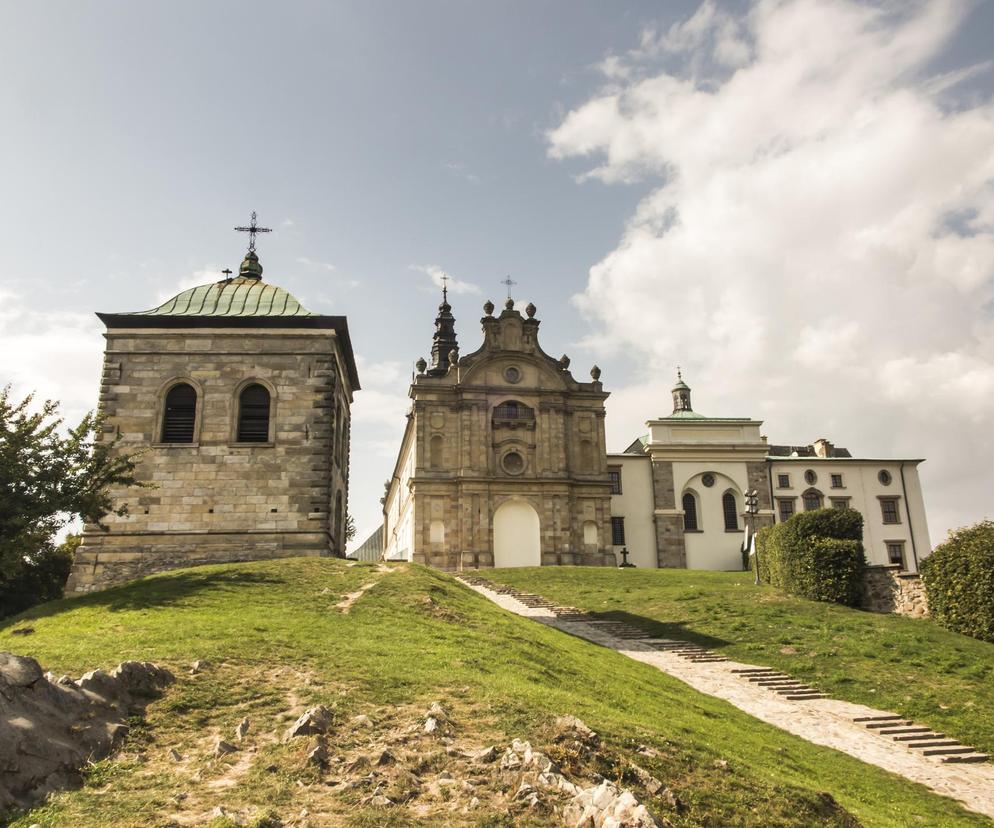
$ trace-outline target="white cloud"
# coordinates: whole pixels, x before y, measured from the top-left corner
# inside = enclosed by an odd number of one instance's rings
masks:
[[[706,1],[690,19],[660,34],[650,30],[630,53],[604,60],[605,87],[566,116],[548,135],[552,158],[592,158],[591,174],[607,182],[647,179],[658,184],[640,203],[616,247],[591,269],[585,291],[574,300],[596,326],[588,342],[638,354],[647,379],[612,396],[610,425],[616,446],[636,436],[615,431],[615,424],[638,431],[625,400],[645,403],[638,420],[667,410],[672,366],[681,363],[704,413],[765,416],[772,441],[799,442],[827,433],[859,453],[931,457],[923,469],[933,537],[938,541],[946,528],[981,518],[993,510],[986,493],[994,487],[994,441],[985,433],[994,403],[994,111],[991,100],[953,101],[954,86],[984,66],[931,76],[927,68],[967,17],[968,5],[956,2],[872,6],[847,0],[761,1],[740,17]],[[966,489],[965,479],[983,482],[980,489]],[[963,461],[981,471],[964,475]]]
[[[30,393],[35,393],[36,401],[51,399],[61,402],[60,412],[69,424],[74,425],[88,411],[96,408],[101,373],[103,340],[101,334],[103,327],[94,314],[62,312],[42,312],[29,309],[16,294],[0,292],[0,383],[11,383],[14,399],[20,399]]]
[[[296,259],[297,262],[313,268],[330,271],[334,271],[336,267],[334,264],[327,262],[312,259],[308,257],[301,256]]]
[[[437,265],[423,265],[411,264],[410,268],[430,276],[432,282],[437,288],[441,289],[445,283],[442,277],[447,277],[448,281],[447,283],[449,291],[456,294],[480,294],[480,288],[475,284],[457,279]]]

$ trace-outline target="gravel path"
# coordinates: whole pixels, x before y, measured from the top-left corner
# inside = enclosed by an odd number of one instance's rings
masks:
[[[614,650],[630,658],[650,665],[680,680],[699,691],[727,701],[750,715],[813,743],[832,748],[926,786],[934,792],[955,799],[969,809],[994,818],[994,764],[944,764],[937,758],[925,756],[869,729],[853,719],[888,715],[885,711],[834,699],[785,700],[732,671],[755,666],[729,661],[714,663],[693,663],[671,652],[662,652],[636,640],[618,638],[590,623],[562,620],[547,608],[531,608],[515,598],[476,584],[465,584],[506,610]]]

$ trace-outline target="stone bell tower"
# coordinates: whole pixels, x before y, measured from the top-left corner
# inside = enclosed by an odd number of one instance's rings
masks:
[[[348,484],[350,403],[359,386],[346,317],[315,315],[287,291],[262,279],[263,269],[254,248],[254,233],[263,231],[252,223],[252,242],[237,276],[190,288],[149,311],[97,314],[107,329],[100,402],[108,433],[121,434],[120,450],[142,453],[136,476],[150,487],[113,492],[115,508],[127,505],[127,516],[107,516],[108,532],[87,525],[67,587],[67,594],[93,591],[151,573],[195,564],[295,556],[344,555]]]

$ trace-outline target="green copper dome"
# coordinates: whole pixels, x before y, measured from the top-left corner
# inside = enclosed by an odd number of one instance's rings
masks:
[[[126,315],[133,316],[210,317],[306,317],[315,315],[301,305],[294,296],[282,288],[262,282],[258,277],[239,277],[188,289],[155,308]]]

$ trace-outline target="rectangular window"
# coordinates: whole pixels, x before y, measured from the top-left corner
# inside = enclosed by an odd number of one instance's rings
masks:
[[[612,544],[615,546],[625,546],[625,540],[624,517],[611,517]]]
[[[622,494],[621,473],[621,467],[609,467],[609,473],[611,484],[611,494],[616,495]]]
[[[880,500],[882,515],[882,520],[884,524],[900,524],[900,520],[898,504],[898,498],[881,498]]]
[[[793,498],[778,499],[778,503],[779,517],[781,522],[784,522],[794,515],[795,511],[795,502]]]
[[[904,547],[904,542],[886,542],[889,564],[896,565],[900,565],[903,569],[905,568]]]
[[[832,488],[844,488],[843,482],[843,478],[842,474],[831,474],[831,484]]]
[[[777,474],[778,488],[790,488],[790,478],[789,474]]]
[[[845,509],[849,508],[850,498],[846,497],[847,498],[830,498],[831,502],[832,508],[839,509]]]

